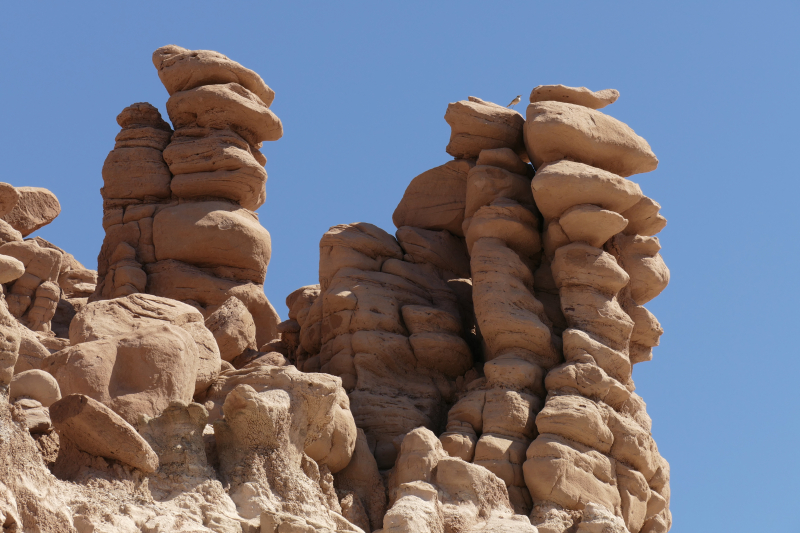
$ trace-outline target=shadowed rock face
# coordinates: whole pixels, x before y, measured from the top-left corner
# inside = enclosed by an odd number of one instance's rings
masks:
[[[320,239],[319,280],[288,295],[289,319],[281,323],[262,290],[271,254],[270,236],[253,211],[264,202],[266,175],[260,143],[281,138],[282,124],[269,108],[275,96],[259,75],[218,53],[169,45],[154,52],[153,62],[168,93],[169,125],[152,104],[135,103],[116,117],[121,129],[102,169],[105,236],[94,273],[65,251],[39,237],[22,239],[58,215],[58,203],[49,191],[0,184],[0,440],[0,523],[5,531],[290,532],[377,532],[662,533],[671,526],[669,468],[654,442],[644,400],[634,393],[633,365],[651,359],[663,330],[644,305],[663,291],[670,279],[656,235],[666,224],[659,205],[626,177],[655,168],[657,161],[646,141],[625,125],[597,110],[614,103],[620,93],[554,85],[534,88],[526,115],[474,97],[449,105],[444,119],[452,127],[447,152],[456,158],[414,177],[393,215],[395,236],[365,222],[332,226]]]

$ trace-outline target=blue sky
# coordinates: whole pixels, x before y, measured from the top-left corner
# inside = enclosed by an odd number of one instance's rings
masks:
[[[268,160],[267,202],[258,212],[274,243],[265,292],[285,318],[284,297],[297,287],[317,282],[318,241],[329,226],[365,220],[392,232],[391,215],[410,179],[447,159],[448,126],[442,119],[448,103],[473,95],[502,104],[542,83],[619,89],[621,99],[605,111],[627,123],[648,140],[661,162],[657,171],[635,177],[647,194],[660,202],[670,225],[659,235],[673,279],[665,292],[648,305],[667,331],[653,361],[635,366],[634,379],[654,421],[654,434],[663,455],[672,463],[673,531],[799,531],[791,512],[800,496],[800,457],[795,448],[800,436],[798,325],[798,219],[795,211],[800,187],[797,167],[800,69],[800,5],[796,2],[263,2],[159,2],[7,3],[0,18],[0,98],[3,103],[0,148],[3,182],[49,188],[58,195],[63,209],[59,219],[39,232],[93,269],[102,239],[101,167],[119,129],[114,118],[128,104],[147,100],[164,112],[167,95],[150,60],[152,50],[170,43],[193,49],[214,49],[258,72],[277,93],[272,109],[284,122],[285,138],[263,147]]]

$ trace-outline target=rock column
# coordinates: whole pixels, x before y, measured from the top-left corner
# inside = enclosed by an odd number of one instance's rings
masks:
[[[511,501],[517,513],[527,514],[531,508],[531,500],[522,475],[525,450],[535,435],[534,419],[544,400],[543,377],[547,370],[560,362],[560,343],[542,304],[534,294],[534,275],[541,258],[541,243],[539,215],[531,194],[530,177],[532,170],[509,148],[482,150],[468,177],[464,228],[471,261],[474,306],[478,324],[486,346],[484,372],[486,378],[455,405],[449,413],[447,431],[440,437],[448,453],[486,467],[506,483]]]
[[[175,132],[152,105],[143,103],[127,107],[117,119],[122,129],[103,169],[104,227],[107,233],[98,260],[99,283],[93,299],[105,299],[143,292],[187,302],[209,315],[232,296],[240,299],[252,315],[256,328],[256,339],[258,347],[276,338],[278,317],[262,290],[271,252],[270,234],[260,225],[254,211],[265,202],[266,159],[259,150],[263,141],[277,140],[283,135],[281,122],[269,109],[275,94],[256,73],[213,51],[192,51],[168,45],[155,51],[153,61],[170,96],[166,106]]]
[[[668,465],[660,456],[650,433],[650,422],[641,399],[635,394],[630,365],[648,359],[662,331],[656,320],[642,305],[664,289],[670,276],[658,253],[658,239],[636,233],[656,231],[663,226],[653,202],[643,196],[638,186],[623,177],[654,169],[658,162],[646,142],[621,122],[595,110],[615,100],[618,93],[552,86],[535,88],[527,112],[525,140],[528,153],[538,170],[532,182],[533,195],[546,223],[544,250],[550,264],[567,327],[563,333],[563,352],[566,362],[550,371],[545,380],[548,400],[535,420],[539,435],[527,450],[523,474],[535,505],[530,517],[541,533],[560,533],[596,519],[597,512],[621,517],[630,533],[667,531],[670,523],[668,503]]]

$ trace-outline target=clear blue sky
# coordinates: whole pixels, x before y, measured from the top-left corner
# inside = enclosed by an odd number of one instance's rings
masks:
[[[254,2],[6,2],[0,19],[1,181],[50,188],[62,201],[62,216],[38,233],[76,255],[93,269],[102,239],[101,167],[119,129],[114,118],[128,104],[146,100],[165,112],[166,95],[150,59],[153,49],[171,43],[194,49],[214,49],[258,72],[277,93],[272,108],[284,123],[285,138],[263,148],[268,160],[267,201],[258,214],[274,240],[266,294],[285,318],[284,297],[295,288],[317,281],[318,239],[333,224],[368,220],[392,233],[391,215],[411,178],[447,160],[448,127],[442,118],[448,103],[473,95],[502,104],[542,83],[620,89],[621,98],[605,111],[629,124],[649,141],[660,160],[658,171],[636,177],[646,194],[660,202],[670,225],[659,235],[673,281],[664,293],[648,305],[666,330],[653,362],[637,365],[633,375],[653,417],[655,438],[672,467],[672,508],[676,532],[737,532],[800,531],[792,512],[800,496],[800,428],[798,324],[798,198],[800,178],[797,171],[800,70],[800,10],[798,2],[284,2]]]

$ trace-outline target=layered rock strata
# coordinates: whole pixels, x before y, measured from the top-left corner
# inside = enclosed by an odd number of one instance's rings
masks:
[[[253,211],[265,202],[266,160],[260,150],[263,141],[278,140],[282,135],[281,121],[268,109],[275,95],[257,74],[215,52],[189,50],[170,45],[156,50],[152,60],[170,96],[166,107],[175,131],[152,105],[143,102],[126,108],[116,119],[122,128],[103,168],[104,227],[107,232],[98,259],[98,286],[92,299],[109,299],[136,293],[147,293],[183,301],[198,308],[207,317],[232,297],[239,299],[249,311],[256,326],[256,340],[259,347],[277,337],[278,316],[262,291],[271,252],[270,236]]]
[[[533,91],[525,129],[526,148],[538,171],[532,182],[533,195],[545,221],[544,252],[551,268],[567,327],[562,333],[565,363],[551,370],[546,377],[547,401],[535,420],[539,435],[525,452],[524,477],[535,505],[531,517],[541,532],[558,533],[588,524],[598,512],[621,518],[630,533],[669,530],[669,470],[650,435],[651,423],[642,400],[633,392],[632,365],[649,359],[662,331],[656,319],[642,305],[664,290],[670,275],[658,252],[658,239],[649,235],[660,230],[666,221],[657,214],[656,204],[642,195],[640,187],[621,176],[654,169],[657,162],[647,143],[625,125],[587,106],[549,99],[544,91]]]

